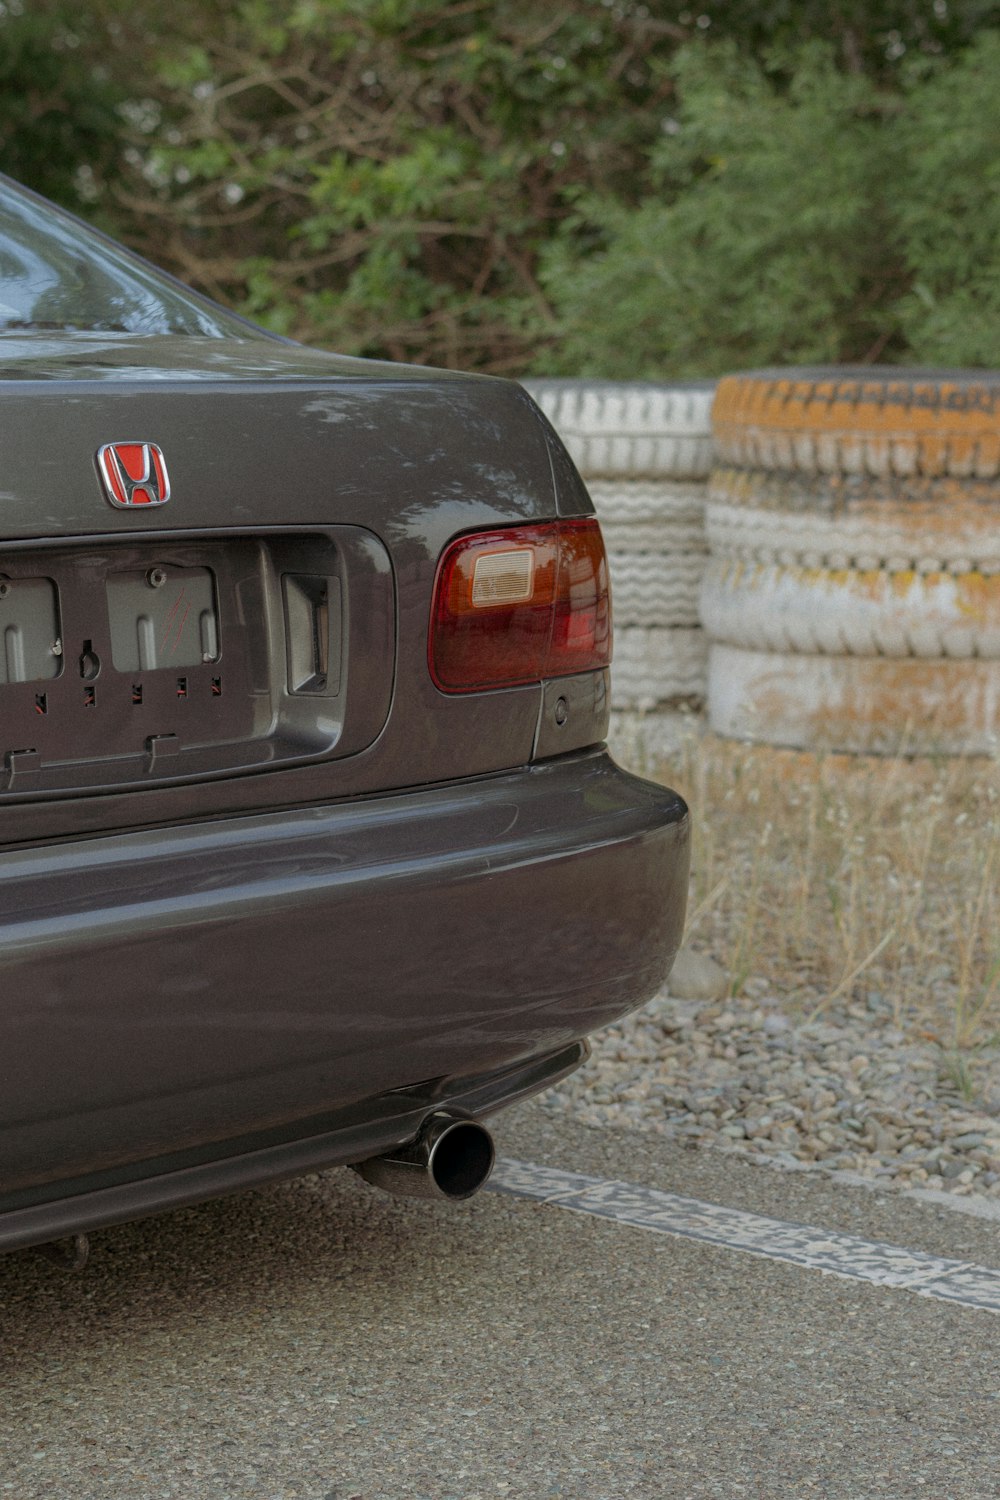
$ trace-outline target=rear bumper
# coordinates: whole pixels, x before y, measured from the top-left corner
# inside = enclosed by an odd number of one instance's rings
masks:
[[[593,752],[481,780],[358,802],[12,852],[0,867],[0,1248],[139,1215],[274,1177],[374,1155],[412,1137],[429,1110],[450,1106],[480,1115],[547,1085],[582,1060],[581,1038],[649,997],[663,981],[681,937],[687,882],[687,809],[673,793],[623,773],[604,753]]]

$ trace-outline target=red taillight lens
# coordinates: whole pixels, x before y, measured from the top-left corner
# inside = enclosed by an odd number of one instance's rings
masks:
[[[436,577],[429,641],[429,661],[432,678],[441,691],[455,693],[518,685],[605,667],[611,660],[611,621],[608,567],[599,525],[593,518],[483,532],[456,539],[443,554]]]

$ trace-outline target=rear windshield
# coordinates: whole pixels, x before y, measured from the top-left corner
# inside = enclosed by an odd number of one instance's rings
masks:
[[[176,284],[148,264],[61,211],[0,176],[0,332],[31,329],[184,335],[251,338],[259,331]]]

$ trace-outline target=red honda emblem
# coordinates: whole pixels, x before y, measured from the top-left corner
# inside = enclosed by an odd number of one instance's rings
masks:
[[[119,442],[102,446],[97,453],[97,467],[108,499],[112,505],[123,508],[165,504],[170,496],[170,487],[163,455],[158,445],[147,442]]]

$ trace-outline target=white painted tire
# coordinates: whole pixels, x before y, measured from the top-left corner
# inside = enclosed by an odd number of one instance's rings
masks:
[[[679,700],[703,699],[706,686],[708,646],[703,630],[695,628],[655,628],[623,627],[615,629],[614,654],[611,672],[611,700],[613,709],[648,711]]]
[[[605,539],[611,575],[614,616],[617,626],[667,627],[682,626],[695,629],[699,625],[698,598],[707,552],[704,533],[704,485],[690,482],[614,480],[593,482],[590,488]]]
[[[1000,374],[993,372],[832,371],[756,371],[720,381],[714,411],[718,464],[709,483],[705,531],[711,555],[702,583],[700,614],[711,644],[708,686],[710,723],[718,732],[775,744],[865,752],[971,753],[995,749],[1000,699],[1000,543],[995,476],[1000,473]]]
[[[705,488],[702,484],[640,481],[596,481],[588,485],[601,526],[607,550],[611,556],[658,556],[668,564],[681,554],[695,554],[703,558],[707,551],[705,532]]]
[[[892,572],[916,571],[923,574],[945,572],[960,575],[975,571],[989,577],[1000,573],[1000,527],[988,529],[952,520],[947,527],[905,526],[894,518],[844,517],[834,518],[731,507],[710,502],[706,508],[705,534],[712,557],[831,570],[854,568],[864,572],[882,566]]]
[[[614,619],[617,626],[685,626],[694,628],[699,625],[699,599],[706,557],[703,552],[648,554],[609,552],[609,561]]]
[[[846,492],[784,477],[724,469],[714,472],[708,487],[705,517],[706,542],[714,556],[838,569],[854,567],[864,571],[883,566],[894,572],[1000,573],[1000,541],[995,486],[950,482],[943,485],[892,487],[887,493],[875,484],[849,487]]]
[[[875,477],[945,476],[987,479],[1000,475],[1000,371],[925,371],[871,367],[831,367],[814,369],[761,370],[728,377],[719,382],[713,417],[717,462],[753,469]]]
[[[803,566],[714,558],[706,569],[699,602],[702,623],[712,641],[765,651],[835,656],[1000,659],[1000,575],[901,572],[877,567],[867,571]]]
[[[564,379],[543,379],[524,382],[525,387],[557,430],[584,478],[673,479],[706,479],[712,462],[711,409],[715,383],[711,381],[672,384],[607,382]]]
[[[703,528],[707,486],[699,481],[600,480],[595,478],[587,486],[602,525],[634,526],[655,523]]]
[[[698,621],[698,597],[707,551],[704,529],[705,482],[711,466],[711,405],[715,382],[675,385],[554,380],[526,382],[526,387],[556,429],[587,482],[604,535],[611,575],[615,636],[611,702],[615,709],[646,711],[666,703],[704,697],[707,649]]]
[[[709,724],[714,731],[724,736],[792,747],[848,753],[969,755],[997,755],[1000,718],[1000,665],[994,660],[824,656],[748,650],[725,643],[711,644],[708,674]]]
[[[635,523],[601,522],[601,528],[608,554],[651,555],[668,558],[678,554],[692,554],[705,558],[708,552],[704,520],[696,522],[679,522],[661,520]]]

